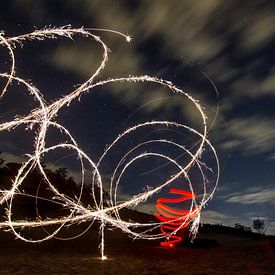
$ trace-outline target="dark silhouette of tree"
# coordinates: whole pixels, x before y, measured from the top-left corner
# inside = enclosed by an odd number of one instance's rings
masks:
[[[266,228],[264,220],[260,218],[256,218],[258,219],[254,219],[252,225],[255,231],[260,234],[265,234]]]
[[[52,216],[54,212],[59,216],[66,215],[68,208],[57,204],[49,200],[58,200],[58,196],[49,187],[48,182],[46,181],[38,167],[34,167],[28,174],[20,186],[13,202],[13,212],[16,218],[31,218],[37,216],[37,209],[39,209],[39,214],[42,218]],[[49,168],[46,163],[41,163],[41,164],[49,182],[53,185],[57,191],[76,202],[81,194],[80,203],[87,207],[93,207],[100,202],[100,189],[96,184],[94,189],[95,201],[93,200],[92,191],[92,184],[84,184],[83,188],[81,188],[81,184],[76,181],[70,174],[70,172],[67,168],[61,167],[54,170]],[[0,190],[9,190],[11,187],[19,169],[22,167],[22,164],[15,162],[7,162],[1,158],[1,150],[0,153]],[[107,204],[108,192],[103,189],[103,203],[105,207]],[[5,215],[4,206],[0,210],[0,217]]]
[[[56,175],[60,177],[62,181],[66,181],[68,177],[68,173],[69,173],[67,169],[68,168],[65,168],[61,167],[63,168],[58,168],[55,172]]]

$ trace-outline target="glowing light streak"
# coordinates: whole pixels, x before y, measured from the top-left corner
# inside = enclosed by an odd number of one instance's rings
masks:
[[[27,159],[21,166],[12,182],[10,189],[0,190],[0,207],[6,207],[6,216],[4,221],[0,223],[0,229],[8,229],[18,238],[24,241],[34,243],[41,242],[56,237],[63,227],[85,222],[92,224],[95,220],[101,224],[99,231],[101,238],[100,247],[101,259],[106,261],[107,257],[104,252],[105,242],[104,231],[107,226],[118,228],[134,238],[149,239],[170,239],[161,243],[166,246],[172,246],[181,239],[176,234],[182,228],[188,227],[193,237],[197,233],[201,210],[212,197],[216,189],[219,176],[219,164],[215,150],[207,138],[208,129],[204,112],[198,101],[169,81],[146,75],[124,77],[95,81],[107,64],[109,51],[106,45],[99,36],[92,34],[96,31],[104,31],[114,33],[123,37],[127,42],[131,42],[131,37],[117,31],[101,29],[72,28],[68,25],[60,28],[47,28],[14,37],[5,37],[4,33],[0,31],[0,46],[6,48],[11,61],[9,72],[0,72],[0,77],[5,80],[5,85],[0,93],[1,97],[8,96],[9,85],[14,82],[24,86],[38,106],[27,115],[23,116],[16,116],[13,120],[0,123],[0,131],[11,131],[23,124],[28,132],[36,125],[36,131],[34,135],[33,151],[27,155]],[[98,162],[93,161],[79,146],[67,128],[55,122],[60,110],[85,94],[91,92],[96,88],[111,83],[118,83],[120,82],[151,82],[166,88],[169,92],[176,93],[187,98],[194,106],[201,116],[202,128],[201,132],[189,126],[171,121],[149,121],[135,125],[118,135],[103,153]],[[15,49],[16,45],[23,47],[26,42],[34,40],[57,39],[61,37],[72,39],[77,35],[91,39],[100,45],[103,51],[101,61],[95,72],[83,83],[74,90],[50,104],[43,99],[43,93],[34,86],[16,75],[15,68]],[[108,206],[104,206],[104,196],[103,183],[101,175],[101,165],[116,145],[129,135],[154,126],[182,129],[198,137],[199,141],[196,147],[187,149],[184,145],[164,139],[151,140],[139,144],[129,149],[116,166],[111,179],[109,202]],[[156,187],[134,196],[123,202],[117,202],[119,182],[127,170],[135,161],[148,157],[164,159],[176,167],[178,172],[170,176],[170,178]],[[59,149],[70,150],[76,153],[81,167],[81,188],[77,198],[68,197],[55,187],[48,176],[41,162],[42,157],[48,153]],[[37,188],[36,201],[36,209],[37,217],[32,220],[13,220],[13,207],[14,201],[20,195],[32,197],[32,194],[26,194],[20,191],[21,185],[34,168],[38,169],[49,189],[55,196],[47,198],[39,197],[39,184]],[[121,209],[136,206],[152,197],[176,180],[181,180],[182,176],[187,183],[189,192],[170,188],[170,192],[182,196],[176,199],[160,198],[157,203],[157,208],[160,214],[156,214],[160,222],[142,223],[122,220],[119,213]],[[171,145],[188,158],[187,164],[183,166],[176,159],[159,152],[144,152],[128,159],[138,148],[154,143]],[[39,214],[37,201],[41,199],[71,210],[67,216],[42,219]],[[81,202],[87,167],[84,167],[84,162],[88,163],[93,174],[92,187],[92,207],[84,207]],[[58,227],[46,236],[35,240],[23,236],[21,230],[25,228],[43,228],[54,225]],[[200,160],[206,147],[212,152],[215,162],[215,178],[210,185],[204,171],[210,171],[209,166]],[[50,147],[46,146],[47,133],[50,128],[54,128],[65,134],[70,142],[56,144]],[[202,178],[200,183],[203,187],[203,193],[194,195],[194,188],[188,173],[196,166]],[[190,210],[177,210],[169,207],[164,203],[180,203],[186,200],[191,200]],[[95,188],[99,189],[100,197],[98,202],[95,193]],[[73,238],[84,234],[89,228]],[[160,233],[151,233],[160,228]],[[137,233],[134,229],[139,229]]]
[[[168,240],[161,242],[161,246],[168,247],[172,248],[175,247],[175,243],[182,242],[182,237],[175,234],[180,230],[187,227],[192,219],[198,214],[198,210],[196,207],[193,211],[193,203],[189,210],[178,210],[168,206],[164,203],[176,204],[188,200],[193,200],[195,197],[194,193],[188,191],[171,188],[169,192],[170,194],[174,194],[181,195],[181,197],[175,198],[160,198],[157,200],[156,207],[160,214],[155,213],[155,217],[164,223],[160,228],[161,232],[166,236]]]

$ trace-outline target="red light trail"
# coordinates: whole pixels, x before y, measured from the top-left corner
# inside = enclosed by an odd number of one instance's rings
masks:
[[[192,200],[196,197],[193,192],[171,188],[169,191],[170,194],[182,195],[177,198],[160,198],[157,200],[156,207],[160,214],[155,213],[155,217],[159,219],[160,221],[165,223],[159,228],[163,235],[167,237],[167,240],[160,243],[163,247],[171,247],[171,248],[175,247],[175,244],[183,241],[181,236],[176,235],[179,231],[186,228],[193,219],[198,213],[198,209],[192,209],[192,204],[190,210],[183,210],[181,209],[179,210],[166,205],[168,204],[178,204],[188,200]]]

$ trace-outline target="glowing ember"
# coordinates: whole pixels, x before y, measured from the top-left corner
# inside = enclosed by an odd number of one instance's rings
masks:
[[[212,197],[215,191],[219,175],[219,165],[215,150],[207,139],[207,130],[206,117],[200,104],[188,94],[168,81],[146,75],[117,78],[95,81],[104,68],[107,62],[109,51],[107,47],[100,37],[92,33],[96,31],[106,31],[115,33],[122,36],[130,43],[131,37],[116,31],[100,29],[87,29],[83,28],[75,29],[69,26],[65,27],[37,30],[31,33],[13,37],[7,37],[0,31],[0,45],[8,51],[11,61],[10,70],[5,73],[0,73],[0,77],[6,82],[0,94],[2,96],[8,96],[9,87],[11,83],[17,83],[24,86],[37,104],[36,108],[25,116],[17,116],[11,121],[7,121],[0,124],[0,131],[11,131],[22,125],[26,126],[24,131],[29,131],[35,125],[37,130],[34,135],[33,151],[27,155],[27,160],[22,164],[9,189],[0,190],[0,206],[7,207],[5,221],[0,222],[0,228],[10,230],[18,238],[27,242],[35,243],[51,239],[57,235],[63,227],[84,222],[92,223],[97,220],[101,225],[99,232],[101,236],[100,252],[102,261],[107,259],[104,250],[104,232],[106,226],[115,227],[120,229],[134,238],[149,239],[170,239],[161,243],[166,246],[172,246],[182,238],[176,235],[179,230],[188,226],[192,235],[196,235],[200,219],[200,211]],[[75,100],[99,86],[120,82],[149,82],[157,84],[171,92],[186,97],[197,110],[201,117],[202,125],[202,131],[200,132],[186,125],[171,121],[151,121],[142,123],[125,130],[108,146],[98,162],[94,162],[78,145],[76,141],[67,129],[56,121],[60,110]],[[81,35],[88,39],[92,39],[103,48],[103,56],[101,62],[96,71],[83,83],[67,95],[62,97],[51,103],[46,102],[41,92],[32,84],[23,79],[16,76],[15,67],[15,57],[14,52],[16,45],[23,46],[25,41],[32,40],[56,39],[60,37],[66,37],[71,39],[76,35]],[[113,177],[110,189],[110,200],[108,206],[104,205],[103,190],[103,184],[101,174],[101,165],[111,149],[128,135],[140,129],[150,128],[153,126],[174,127],[185,130],[198,137],[199,142],[193,147],[188,149],[183,145],[163,139],[146,142],[172,145],[188,157],[188,162],[183,166],[179,164],[177,160],[159,152],[145,152],[134,157],[127,162],[124,157],[115,170],[114,174],[122,167],[119,177]],[[73,150],[77,155],[82,168],[82,188],[87,168],[84,168],[83,161],[88,163],[93,174],[92,191],[93,207],[84,207],[81,202],[82,192],[75,198],[68,197],[56,188],[46,172],[41,160],[44,155],[58,149]],[[158,186],[119,203],[116,199],[117,186],[123,174],[129,166],[137,160],[151,156],[161,158],[170,162],[178,168],[178,172],[170,176],[168,180]],[[18,195],[28,196],[28,194],[21,192],[24,181],[34,168],[38,169],[43,177],[48,187],[54,195],[46,200],[65,206],[63,208],[71,210],[69,215],[58,218],[43,218],[38,215],[34,219],[13,220],[13,204]],[[171,189],[170,193],[181,196],[176,199],[158,199],[157,208],[160,214],[156,214],[160,221],[155,223],[141,223],[122,220],[119,215],[119,210],[132,207],[146,201],[179,178],[184,178],[188,184],[188,191]],[[22,235],[22,229],[40,227],[44,229],[52,225],[56,226],[54,231],[39,239],[34,240]],[[215,178],[210,184],[204,171],[212,171],[207,165],[200,160],[205,152],[205,147],[213,155],[216,162]],[[65,134],[70,141],[46,147],[47,133],[50,128],[54,128]],[[195,166],[201,175],[201,182],[195,184],[201,186],[200,193],[194,191],[189,174]],[[189,210],[179,210],[167,206],[166,203],[181,203],[186,200],[190,200],[191,205]],[[95,188],[100,192],[100,200],[96,199]],[[162,233],[153,234],[159,227]],[[134,231],[135,228],[144,230],[138,233]],[[134,148],[130,148],[129,152],[133,152],[140,144]]]

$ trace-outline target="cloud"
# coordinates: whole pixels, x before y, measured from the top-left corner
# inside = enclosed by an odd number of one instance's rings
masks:
[[[246,205],[259,204],[267,204],[265,203],[275,204],[275,187],[273,186],[270,186],[266,187],[257,187],[249,188],[241,193],[237,193],[229,195],[225,202],[230,203],[237,203]]]
[[[86,41],[76,39],[70,44],[66,44],[54,50],[51,57],[51,61],[57,68],[75,73],[82,77],[86,78],[92,75],[96,71],[102,60],[102,49],[98,47],[96,43],[90,40],[86,39]],[[108,65],[102,73],[102,78],[110,77],[127,76],[130,74],[138,74],[139,68],[140,67],[138,54],[135,54],[133,47],[126,42],[124,38],[118,37],[119,39],[113,33],[114,40],[110,47],[110,43],[109,39],[103,39],[108,45],[111,50],[113,50],[109,57]]]
[[[157,50],[160,59],[178,56],[182,58],[183,62],[201,64],[205,72],[211,76],[214,81],[221,85],[225,85],[231,92],[223,95],[225,99],[222,105],[222,112],[228,111],[227,106],[236,104],[248,97],[256,99],[267,95],[275,96],[274,87],[275,77],[274,68],[262,71],[262,66],[266,66],[266,53],[265,49],[271,42],[275,35],[275,18],[272,5],[266,5],[245,3],[240,10],[239,4],[226,1],[213,0],[199,1],[186,1],[180,2],[175,0],[167,1],[140,1],[133,7],[124,1],[116,1],[115,5],[111,0],[99,1],[91,1],[85,0],[80,6],[78,1],[70,1],[64,4],[75,12],[80,14],[90,24],[92,17],[94,26],[111,28],[130,33],[134,39],[132,45],[126,45],[114,36],[108,36],[107,42],[112,51],[110,62],[105,71],[107,76],[116,76],[141,73],[146,71],[146,60],[150,59],[147,55],[152,45],[146,40],[151,37],[157,37],[159,42]],[[94,71],[94,64],[98,63],[98,52],[86,45],[79,49],[68,47],[60,47],[53,55],[53,62],[56,66],[73,71],[85,77]],[[128,98],[128,103],[137,104],[147,102],[148,94],[137,91],[126,91],[120,92],[113,86],[111,90],[117,99],[125,102]],[[163,69],[158,66],[162,63],[152,61],[147,72],[156,76]],[[249,54],[260,50],[264,51],[259,57],[247,58]],[[165,108],[166,101],[158,101],[158,107]],[[161,97],[161,93],[152,93],[155,98]],[[232,37],[236,37],[234,44],[231,43]],[[202,105],[210,103],[202,100]],[[240,64],[236,65],[232,60],[233,59]],[[132,96],[133,92],[139,96]],[[198,80],[194,78],[194,83]]]
[[[269,234],[273,234],[274,236],[275,232],[275,221],[271,222],[267,225],[267,233]]]
[[[6,152],[2,152],[0,156],[0,158],[2,157],[5,161],[5,163],[14,162],[20,163],[25,162],[27,158],[23,156],[13,154]]]
[[[136,38],[140,41],[158,33],[163,37],[165,42],[159,47],[164,53],[167,49],[178,55],[182,55],[191,62],[199,59],[208,60],[218,54],[223,48],[224,42],[209,32],[205,32],[205,26],[210,23],[212,14],[216,12],[218,8],[227,6],[227,1],[207,0],[203,2],[186,1],[180,3],[176,0],[168,1],[143,1],[138,4],[134,12],[128,8],[124,1],[116,1],[115,5],[113,1],[105,1],[100,2],[94,1],[86,1],[80,6],[78,1],[71,1],[66,5],[82,14],[82,16],[88,20],[92,17],[97,26],[111,28],[127,32],[133,32],[134,39]]]
[[[240,100],[245,100],[250,99],[257,100],[261,98],[266,96],[273,97],[275,96],[275,66],[272,66],[268,72],[263,76],[260,79],[255,72],[253,75],[253,71],[258,71],[257,68],[261,68],[263,62],[267,62],[263,60],[256,60],[254,64],[250,64],[246,67],[242,69],[242,74],[233,82],[231,84],[229,88],[231,92],[227,99],[227,104],[232,104],[235,102],[240,102]]]
[[[275,32],[274,28],[275,20],[274,12],[269,10],[270,11],[266,10],[259,14],[257,10],[255,10],[253,15],[253,13],[252,12],[253,18],[254,20],[250,22],[245,29],[245,31],[241,42],[243,47],[247,48],[251,50],[256,50],[260,47],[262,47],[268,43],[270,42],[270,41],[273,37]]]
[[[207,211],[202,211],[201,217],[202,223],[218,224],[221,223],[229,225],[231,225],[237,220],[236,217],[234,217],[230,215],[216,211],[212,210],[205,210]]]
[[[271,154],[274,153],[275,147],[275,135],[274,120],[270,118],[259,116],[252,116],[254,117],[242,118],[236,118],[231,120],[227,122],[226,128],[224,128],[224,137],[226,137],[222,142],[221,147],[228,149],[240,149],[241,151],[250,155],[255,155],[260,153],[267,152]]]
[[[275,154],[272,154],[268,159],[272,161],[275,160]]]
[[[239,4],[226,1],[213,0],[199,1],[140,1],[135,4],[129,4],[124,1],[84,1],[79,6],[79,1],[74,0],[63,4],[68,8],[81,15],[87,22],[88,27],[91,23],[95,27],[106,27],[130,33],[133,37],[133,43],[129,45],[116,36],[99,33],[104,39],[113,52],[110,56],[110,61],[102,76],[122,76],[146,73],[156,75],[168,67],[160,61],[166,57],[180,57],[183,63],[200,64],[204,70],[217,84],[226,86],[227,91],[223,94],[223,101],[221,105],[221,114],[226,115],[233,110],[227,107],[246,102],[247,98],[258,99],[264,96],[274,96],[275,68],[271,66],[263,72],[261,68],[267,64],[265,47],[269,46],[275,35],[275,17],[272,11],[273,5],[265,5],[245,3],[240,10]],[[92,73],[99,62],[100,52],[88,43],[78,47],[68,45],[57,48],[52,57],[53,64],[60,68],[72,71],[82,76],[86,77]],[[140,91],[143,89],[122,89],[114,85],[107,88],[119,100],[127,104],[140,106],[155,98],[163,98],[163,93],[155,88],[152,93]],[[147,112],[166,108],[169,103],[165,100],[160,100],[148,105],[143,110]],[[238,147],[249,133],[245,133],[227,141],[224,146]],[[157,37],[158,44],[155,51],[150,52],[152,42],[147,42],[150,37]],[[195,112],[188,106],[184,106],[183,114],[195,118]],[[263,52],[255,58],[247,58],[249,54],[259,50]],[[214,106],[206,98],[201,97],[201,105]],[[160,60],[151,59],[147,54],[156,55]],[[229,121],[230,126],[242,121]],[[267,140],[262,140],[261,147],[270,139],[266,136]],[[199,81],[194,75],[193,83]],[[253,131],[250,124],[248,131]],[[185,88],[183,80],[181,87]],[[197,91],[191,90],[192,95]],[[232,37],[236,38],[232,44]],[[148,69],[148,60],[151,61]],[[249,142],[249,147],[254,143]],[[171,109],[175,109],[170,103]]]

